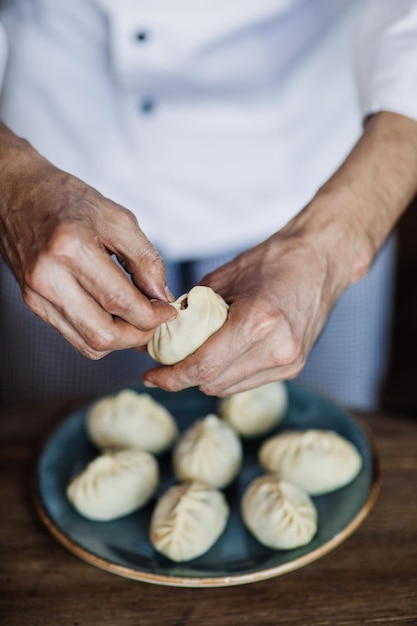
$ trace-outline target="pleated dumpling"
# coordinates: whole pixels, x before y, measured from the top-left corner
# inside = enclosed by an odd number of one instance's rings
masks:
[[[116,394],[104,397],[93,404],[87,414],[85,425],[88,437],[95,445],[101,449],[136,447],[154,454],[158,454],[169,448],[177,436],[178,432],[174,418],[166,408],[146,393],[141,393],[128,389],[124,389]]]
[[[259,453],[259,462],[265,470],[274,474],[299,486],[312,495],[317,495],[333,491],[351,482],[360,472],[362,465],[362,459],[356,447],[349,441],[334,431],[310,429],[312,430],[286,432],[271,438],[264,442]]]
[[[229,515],[229,507],[222,492],[209,486],[194,481],[173,486],[160,497],[152,516],[150,528],[150,541],[155,549],[173,561],[179,562],[193,559],[205,553],[213,546],[225,529]]]
[[[288,407],[288,394],[286,385],[282,382],[273,382],[254,389],[234,394],[221,400],[219,404],[219,415],[229,424],[243,437],[249,438],[264,435],[269,432],[281,422],[285,415]]]
[[[246,526],[258,541],[264,545],[273,549],[292,549],[310,543],[317,531],[317,511],[314,504],[308,494],[298,487],[276,477],[272,475],[264,475],[252,481],[244,493],[241,504],[242,517]]]
[[[174,449],[173,456],[173,467],[175,476],[179,481],[194,480],[219,488],[223,488],[233,481],[240,469],[242,462],[242,446],[239,438],[232,428],[223,422],[215,414],[211,414],[193,423],[181,436]]]
[[[169,365],[181,361],[194,352],[212,335],[224,324],[227,318],[229,306],[221,296],[208,287],[202,286],[195,286],[188,293],[181,296],[172,304],[178,311],[176,318],[157,327],[153,336],[148,345],[148,352],[158,362]]]
[[[104,453],[88,464],[86,468],[71,481],[67,488],[67,497],[77,511],[86,518],[98,521],[109,521],[129,514],[145,505],[155,493],[159,482],[159,469],[156,459],[148,453],[137,449],[127,449],[114,452]]]

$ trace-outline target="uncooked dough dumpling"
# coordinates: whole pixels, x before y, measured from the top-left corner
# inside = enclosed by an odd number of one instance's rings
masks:
[[[89,519],[99,521],[109,521],[129,514],[145,505],[154,494],[159,482],[159,469],[156,459],[148,453],[137,449],[126,449],[113,452],[109,452],[101,455],[88,464],[86,468],[71,481],[67,488],[67,496],[74,507],[80,514]]]
[[[299,486],[312,495],[317,495],[333,491],[351,482],[360,472],[362,465],[362,459],[356,447],[349,441],[337,433],[332,431],[311,429],[306,431],[296,431],[283,433],[265,441],[260,450],[259,455],[259,462],[265,470],[274,474]]]
[[[222,297],[210,288],[203,286],[195,286],[188,293],[181,296],[172,304],[179,312],[174,320],[164,323],[157,327],[153,337],[148,344],[148,352],[159,363],[170,365],[181,361],[194,352],[212,335],[221,328],[226,321],[229,307]]]
[[[232,482],[239,472],[242,462],[242,446],[239,438],[232,428],[223,422],[215,414],[210,414],[203,419],[195,421],[182,435],[177,443],[173,453],[173,467],[176,478],[181,481],[194,480],[219,488],[223,488]]]
[[[288,392],[285,383],[281,382],[273,382],[254,389],[234,394],[232,396],[222,399],[219,404],[219,414],[228,423],[243,437],[249,438],[264,435],[269,432],[281,422],[285,415],[288,407]]]
[[[222,492],[209,486],[194,482],[172,486],[158,501],[151,520],[150,533],[150,540],[154,548],[172,560],[178,562],[191,560],[205,553],[213,546],[225,529],[229,515],[229,507]]]
[[[161,404],[145,393],[138,393],[129,389],[125,389],[114,395],[105,397],[94,403],[88,412],[86,420],[86,427],[87,435],[94,444],[101,449],[136,447],[154,454],[158,454],[169,448],[177,436],[178,430],[174,419],[170,412]]]
[[[264,475],[252,481],[244,493],[241,504],[242,515],[245,525],[260,543],[273,549],[292,549],[310,543],[317,531],[317,511],[314,504],[308,494],[298,487],[271,475]]]

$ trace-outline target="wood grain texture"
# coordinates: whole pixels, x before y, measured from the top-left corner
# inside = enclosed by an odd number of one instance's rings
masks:
[[[120,578],[83,562],[68,552],[51,537],[36,516],[31,500],[30,483],[33,461],[44,433],[59,417],[62,403],[47,404],[0,411],[0,498],[2,514],[0,518],[0,624],[11,626],[95,626],[99,625],[126,626],[276,626],[361,626],[417,625],[417,419],[383,415],[368,416],[365,420],[375,435],[382,462],[382,487],[375,507],[359,529],[343,544],[320,560],[294,572],[263,582],[230,588],[196,589],[161,587]]]

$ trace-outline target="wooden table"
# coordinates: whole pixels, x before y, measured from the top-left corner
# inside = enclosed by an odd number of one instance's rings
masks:
[[[121,578],[88,565],[69,553],[50,536],[38,519],[31,502],[30,483],[33,459],[42,436],[52,424],[62,418],[62,402],[28,407],[23,406],[0,411],[1,516],[0,521],[1,559],[0,586],[0,624],[11,626],[143,626],[237,626],[298,625],[302,626],[417,625],[417,419],[376,414],[364,418],[376,436],[382,459],[382,486],[376,505],[359,529],[340,546],[319,560],[303,568],[271,580],[242,586],[212,589],[194,589],[161,587]]]

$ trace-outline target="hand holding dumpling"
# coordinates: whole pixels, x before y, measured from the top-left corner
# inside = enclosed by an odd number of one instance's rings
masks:
[[[229,307],[222,297],[208,287],[196,286],[187,294],[182,295],[172,304],[178,311],[176,318],[168,323],[164,323],[157,327],[154,335],[148,344],[148,352],[158,362],[169,365],[174,364],[184,359],[195,351],[213,334],[223,325],[226,320]]]

